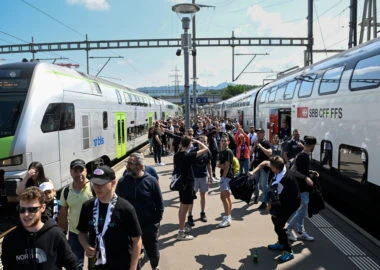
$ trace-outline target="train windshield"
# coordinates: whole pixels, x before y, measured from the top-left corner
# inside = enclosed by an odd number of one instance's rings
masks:
[[[18,124],[25,101],[29,84],[29,80],[25,78],[20,78],[19,76],[20,72],[17,70],[0,70],[0,138],[6,137],[14,135]]]

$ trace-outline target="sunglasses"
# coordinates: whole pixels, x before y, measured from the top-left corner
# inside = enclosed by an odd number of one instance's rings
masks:
[[[19,207],[19,213],[22,214],[26,213],[27,212],[32,213],[34,214],[38,212],[38,210],[43,206],[37,206],[35,207]]]

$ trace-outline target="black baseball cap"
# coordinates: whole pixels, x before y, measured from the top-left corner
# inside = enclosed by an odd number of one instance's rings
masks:
[[[115,173],[113,169],[108,166],[104,165],[103,165],[94,170],[92,178],[91,177],[90,181],[98,185],[103,185],[108,183],[116,179]]]
[[[85,163],[86,162],[81,159],[77,159],[73,160],[70,164],[70,169],[72,169],[76,167],[79,167],[86,168]]]

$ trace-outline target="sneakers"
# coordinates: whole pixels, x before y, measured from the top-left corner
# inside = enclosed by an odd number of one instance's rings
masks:
[[[286,232],[288,239],[289,240],[294,242],[297,241],[297,238],[293,233],[291,229],[288,229]]]
[[[231,225],[231,219],[225,216],[224,215],[222,222],[216,226],[219,228],[223,228],[227,227]]]
[[[167,164],[165,164],[161,162],[162,163],[158,163],[158,166],[165,166]]]
[[[260,210],[265,209],[266,209],[267,205],[267,204],[263,202],[259,207],[258,209],[262,209]]]
[[[189,234],[191,232],[192,228],[190,226],[186,225],[185,224],[185,229],[184,230],[186,234]]]
[[[195,238],[192,235],[184,233],[186,232],[184,231],[179,231],[177,235],[177,238],[176,239],[180,241],[185,241],[192,240]]]
[[[303,233],[299,233],[298,240],[300,240],[313,241],[314,239],[315,238],[311,236],[306,232],[301,232]]]
[[[193,216],[191,215],[188,216],[187,224],[192,227],[192,226],[196,225],[194,223]]]
[[[293,252],[283,251],[282,255],[279,258],[280,261],[282,262],[286,262],[294,258],[294,256]]]
[[[205,213],[203,212],[200,213],[200,218],[202,222],[207,222],[207,218]]]
[[[284,246],[278,242],[277,243],[268,245],[268,249],[273,250],[283,250],[284,248]]]

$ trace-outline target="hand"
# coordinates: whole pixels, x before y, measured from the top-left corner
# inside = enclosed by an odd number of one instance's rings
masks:
[[[307,179],[305,179],[308,186],[313,187],[314,184],[312,180],[308,177],[305,178]]]
[[[96,254],[96,248],[89,246],[85,249],[86,256],[89,258],[93,258]]]
[[[32,168],[28,171],[29,178],[30,177],[31,178],[35,176],[37,176],[38,173],[36,169]]]

